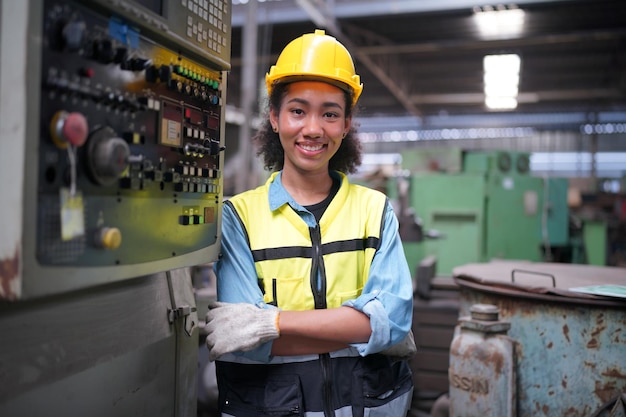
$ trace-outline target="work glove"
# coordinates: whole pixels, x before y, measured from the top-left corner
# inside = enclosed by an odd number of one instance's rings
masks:
[[[409,330],[407,336],[400,342],[380,352],[380,353],[391,357],[395,361],[410,359],[417,351],[412,330]]]
[[[275,308],[263,309],[249,303],[235,303],[211,302],[206,317],[206,324],[205,329],[207,333],[206,342],[209,352],[209,360],[213,361],[223,354],[239,351],[249,351],[268,341],[278,338],[279,334],[278,324],[279,310]]]

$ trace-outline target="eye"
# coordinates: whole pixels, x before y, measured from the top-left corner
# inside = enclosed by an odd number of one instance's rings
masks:
[[[324,112],[324,117],[327,118],[338,118],[341,116],[338,113],[334,112],[326,112],[325,114]]]
[[[291,112],[292,113],[296,115],[300,115],[304,114],[304,110],[303,110],[300,108],[294,108],[290,110]]]

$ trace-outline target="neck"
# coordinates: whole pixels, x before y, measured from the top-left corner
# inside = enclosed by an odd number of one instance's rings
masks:
[[[306,206],[318,203],[325,199],[328,195],[332,187],[333,181],[328,171],[312,173],[299,173],[283,170],[282,177],[282,184],[292,197],[302,206]]]

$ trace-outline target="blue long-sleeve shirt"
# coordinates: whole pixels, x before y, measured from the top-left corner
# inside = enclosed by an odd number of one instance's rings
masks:
[[[363,356],[381,351],[403,339],[411,328],[413,291],[410,271],[408,267],[398,232],[398,221],[391,205],[387,202],[380,246],[373,259],[368,279],[360,296],[343,304],[361,311],[370,318],[371,335],[367,343],[362,343],[351,345]],[[228,205],[224,205],[222,216],[222,256],[215,266],[217,278],[217,294],[220,301],[232,303],[245,302],[255,304],[263,308],[275,308],[264,303],[253,259],[242,227],[236,216]],[[310,228],[316,225],[315,217],[292,198],[282,184],[280,172],[270,186],[268,198],[271,210],[275,210],[288,203],[301,217]],[[252,361],[268,362],[271,357],[271,341],[254,350],[239,354]],[[338,174],[331,172],[334,177]]]

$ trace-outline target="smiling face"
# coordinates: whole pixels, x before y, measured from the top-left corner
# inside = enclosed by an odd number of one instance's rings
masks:
[[[340,88],[323,82],[313,81],[300,81],[289,84],[281,101],[280,109],[271,109],[270,114],[270,121],[275,130],[277,128],[285,156],[283,169],[286,173],[293,172],[304,174],[327,173],[329,161],[339,148],[343,138],[350,128],[351,120],[346,114],[346,96]]]

